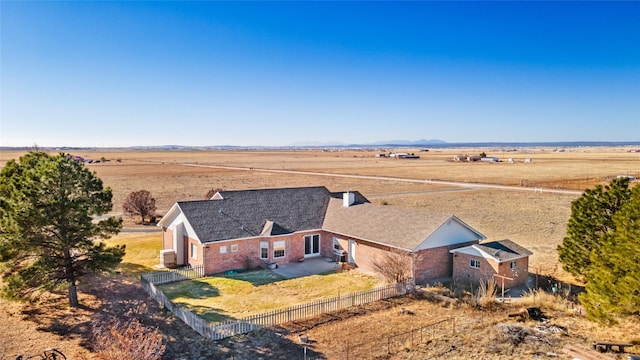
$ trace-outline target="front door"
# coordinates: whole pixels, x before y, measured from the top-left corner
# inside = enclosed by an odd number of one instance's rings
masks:
[[[318,234],[314,235],[311,235],[305,236],[305,257],[316,256],[320,255],[320,238]]]

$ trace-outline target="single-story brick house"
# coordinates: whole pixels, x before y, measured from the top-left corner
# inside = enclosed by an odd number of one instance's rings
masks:
[[[532,252],[508,239],[507,240],[495,241],[472,245],[454,249],[450,251],[453,255],[453,269],[452,276],[456,281],[465,282],[469,281],[476,283],[484,279],[489,279],[493,278],[497,283],[501,284],[504,279],[504,288],[509,288],[526,284],[528,279],[528,259]]]
[[[174,265],[204,265],[205,273],[211,274],[233,269],[263,266],[272,263],[283,264],[311,257],[340,258],[364,271],[373,272],[372,263],[389,251],[404,255],[411,266],[412,274],[417,283],[453,276],[453,254],[449,251],[478,244],[484,236],[455,216],[389,206],[372,204],[359,192],[333,193],[324,187],[304,187],[217,192],[210,200],[176,202],[158,224],[163,230],[162,257],[175,258]]]

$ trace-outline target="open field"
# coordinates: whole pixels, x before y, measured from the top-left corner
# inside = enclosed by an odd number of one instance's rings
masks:
[[[252,171],[248,169],[287,169],[339,174],[370,175],[421,180],[432,179],[514,185],[520,186],[522,179],[529,186],[575,189],[585,189],[620,174],[638,176],[640,171],[640,154],[628,152],[628,148],[587,148],[561,152],[538,148],[508,152],[485,149],[449,149],[420,152],[420,160],[402,160],[375,158],[374,152],[360,151],[337,152],[303,151],[112,152],[100,151],[76,154],[93,159],[105,158],[122,161],[88,165],[114,191],[114,214],[120,214],[122,201],[130,191],[147,189],[156,197],[159,214],[165,211],[177,200],[201,199],[210,188],[239,189],[323,185],[333,191],[358,190],[375,203],[423,209],[454,214],[493,240],[508,238],[532,250],[531,269],[560,276],[555,249],[564,236],[571,202],[578,195],[523,192],[515,190],[475,189],[420,183]],[[148,302],[148,323],[158,327],[169,344],[167,359],[227,359],[233,354],[238,358],[265,358],[300,354],[301,347],[291,338],[287,341],[266,331],[258,338],[248,336],[208,346],[190,329],[166,314],[156,313],[157,307],[146,299],[138,284],[137,275],[157,265],[160,233],[131,234],[123,233],[109,243],[127,243],[127,255],[120,269],[122,274],[106,279],[98,279],[81,284],[81,301],[89,305],[89,310],[70,310],[64,304],[64,296],[47,297],[44,304],[26,305],[4,301],[0,303],[5,310],[0,320],[0,359],[48,347],[63,348],[68,355],[86,347],[88,321],[98,312],[110,312],[126,303]],[[491,321],[485,313],[483,326],[469,327],[470,334],[453,336],[429,345],[442,352],[407,352],[407,358],[439,357],[468,358],[471,353],[486,354],[488,347],[504,344],[495,331],[495,321],[502,321],[503,313]],[[630,335],[640,333],[632,323],[609,329],[587,322],[582,315],[556,316],[571,331],[563,341],[585,343],[595,339],[628,340]],[[312,339],[318,340],[317,348],[331,358],[343,358],[327,349],[338,339],[345,339],[352,324],[336,320],[335,327],[325,327],[326,335],[309,331]],[[422,300],[415,300],[416,318],[406,322],[408,326],[433,321],[434,315],[472,316],[468,311],[439,306],[431,308]],[[482,151],[489,155],[520,160],[517,164],[461,163],[446,161],[456,154],[476,154]],[[378,312],[372,310],[358,320],[380,334],[390,333],[381,325],[399,320],[396,310],[390,310],[379,317],[370,317]],[[181,162],[245,168],[236,170],[182,166]],[[24,153],[2,151],[0,165]],[[509,354],[532,355],[514,352],[505,347],[506,354],[491,354],[492,358],[512,358]],[[454,344],[461,352],[444,353]],[[523,158],[534,158],[531,164],[521,163]],[[484,344],[484,338],[495,339],[495,343]],[[361,333],[371,338],[378,335]]]
[[[553,149],[533,148],[510,151],[500,148],[456,149],[438,149],[425,152],[414,151],[422,157],[416,160],[405,160],[375,157],[376,151],[179,151],[81,151],[73,153],[91,159],[108,158],[111,162],[88,165],[114,192],[114,214],[121,213],[121,203],[128,193],[142,189],[148,189],[157,200],[158,213],[163,214],[175,201],[201,199],[210,188],[221,188],[226,190],[324,185],[331,191],[359,190],[373,202],[455,214],[493,240],[508,238],[534,251],[531,263],[533,269],[564,277],[557,265],[556,247],[565,235],[565,227],[570,215],[570,203],[578,196],[573,194],[553,194],[490,189],[467,189],[459,187],[422,183],[425,178],[462,182],[502,184],[506,185],[576,189],[580,190],[607,182],[609,178],[622,174],[636,176],[640,175],[640,153],[629,152],[633,147],[595,148]],[[420,182],[412,182],[264,172],[258,169],[309,171],[330,174],[364,175],[413,179]],[[482,151],[502,159],[513,158],[517,163],[470,163],[446,161],[457,154],[478,154]],[[19,156],[24,152],[1,152],[0,163]],[[185,166],[180,164],[191,164],[233,167],[238,169],[227,169]],[[524,158],[533,158],[533,163],[523,163]]]

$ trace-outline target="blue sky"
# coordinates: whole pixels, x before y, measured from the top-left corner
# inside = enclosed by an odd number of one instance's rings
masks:
[[[640,2],[212,2],[0,1],[1,30],[0,37],[0,146],[118,146],[179,144],[184,145],[287,145],[306,142],[366,143],[382,140],[439,139],[450,142],[601,141],[640,141]]]

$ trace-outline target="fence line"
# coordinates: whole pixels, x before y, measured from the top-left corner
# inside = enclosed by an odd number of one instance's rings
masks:
[[[199,278],[205,276],[204,269],[204,265],[199,265],[193,266],[184,267],[176,269],[169,269],[157,272],[146,273],[141,276],[155,285],[167,284],[184,280]]]
[[[179,279],[174,281],[186,280],[188,276],[178,272],[166,272],[159,274],[142,274],[141,283],[143,289],[162,306],[167,309],[201,335],[212,340],[218,340],[237,335],[250,332],[262,327],[269,327],[288,322],[316,316],[329,312],[390,298],[405,295],[414,290],[411,282],[394,284],[378,287],[373,289],[340,296],[324,300],[319,300],[309,303],[290,307],[285,309],[272,311],[247,317],[237,320],[232,320],[210,324],[190,311],[174,303],[159,289],[155,285],[169,283],[173,279]]]
[[[455,317],[448,317],[423,326],[399,333],[379,337],[363,342],[355,344],[348,343],[333,355],[347,360],[352,359],[385,357],[427,342],[427,341],[455,332],[456,321]]]
[[[440,336],[455,332],[455,317],[450,317],[433,323],[398,334],[392,335],[387,337],[387,353],[390,354],[397,353],[403,349],[412,347],[423,343],[428,339],[433,339],[436,335]]]

